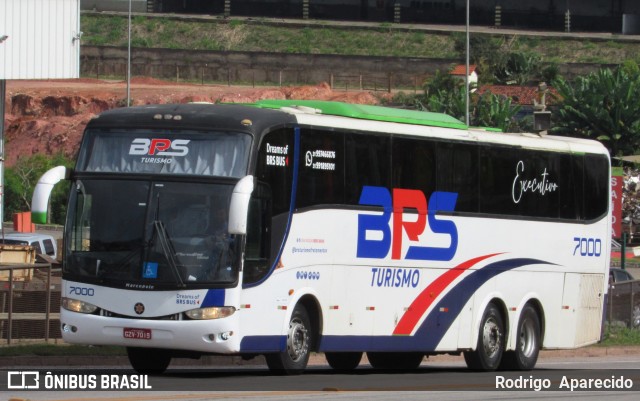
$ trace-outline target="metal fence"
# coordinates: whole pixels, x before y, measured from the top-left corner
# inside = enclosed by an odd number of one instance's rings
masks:
[[[608,323],[616,325],[624,325],[630,328],[636,328],[640,329],[640,279],[634,281],[630,281],[611,284],[609,288],[607,303],[607,309],[606,314]]]
[[[61,269],[52,269],[52,264],[36,263],[38,264],[22,264],[0,265],[0,342],[10,345],[16,343],[61,338],[59,319],[60,299],[60,283]]]
[[[412,75],[408,74],[351,74],[329,73],[322,77],[299,69],[276,69],[219,68],[202,65],[149,65],[134,63],[132,67],[132,77],[142,77],[163,80],[170,82],[198,84],[221,84],[231,86],[285,86],[316,85],[323,80],[329,83],[332,89],[342,91],[368,91],[391,92],[400,90],[417,92],[422,90],[422,86],[429,74]],[[83,77],[101,79],[126,79],[127,63],[105,63],[89,61],[84,61],[81,73]]]

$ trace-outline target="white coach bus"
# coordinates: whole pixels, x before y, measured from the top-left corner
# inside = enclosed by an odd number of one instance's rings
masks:
[[[265,355],[270,370],[288,374],[302,373],[312,352],[323,352],[333,369],[356,369],[365,353],[372,368],[416,369],[427,355],[461,353],[472,370],[533,369],[540,349],[576,348],[599,341],[610,253],[610,162],[607,150],[595,141],[529,134],[508,134],[470,128],[447,115],[332,102],[269,100],[250,105],[181,104],[136,107],[107,111],[88,123],[73,172],[57,166],[42,177],[33,196],[34,221],[43,220],[51,187],[62,178],[72,182],[65,232],[61,324],[64,340],[69,343],[126,346],[131,364],[139,372],[162,373],[173,358],[210,354]]]

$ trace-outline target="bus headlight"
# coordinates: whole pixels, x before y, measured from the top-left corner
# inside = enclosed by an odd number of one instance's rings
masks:
[[[222,307],[213,307],[201,308],[189,310],[185,312],[186,316],[192,319],[203,320],[218,319],[228,317],[232,315],[236,311],[235,307],[227,306]]]
[[[80,313],[90,314],[95,312],[98,308],[98,307],[90,303],[74,299],[63,297],[61,304],[64,309],[75,312]]]

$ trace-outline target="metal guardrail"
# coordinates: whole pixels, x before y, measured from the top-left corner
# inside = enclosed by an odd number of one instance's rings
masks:
[[[47,341],[51,338],[60,338],[59,327],[59,314],[60,284],[60,269],[53,269],[51,264],[47,263],[23,264],[0,264],[0,340],[10,346],[14,341],[41,339]]]

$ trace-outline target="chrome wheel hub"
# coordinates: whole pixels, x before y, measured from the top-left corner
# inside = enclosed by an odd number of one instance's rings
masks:
[[[296,362],[303,358],[309,351],[308,331],[301,320],[297,319],[293,319],[290,323],[287,341],[287,351],[292,361]]]
[[[483,345],[486,355],[490,358],[494,358],[501,348],[501,335],[499,327],[496,321],[492,317],[485,322],[483,329]]]

